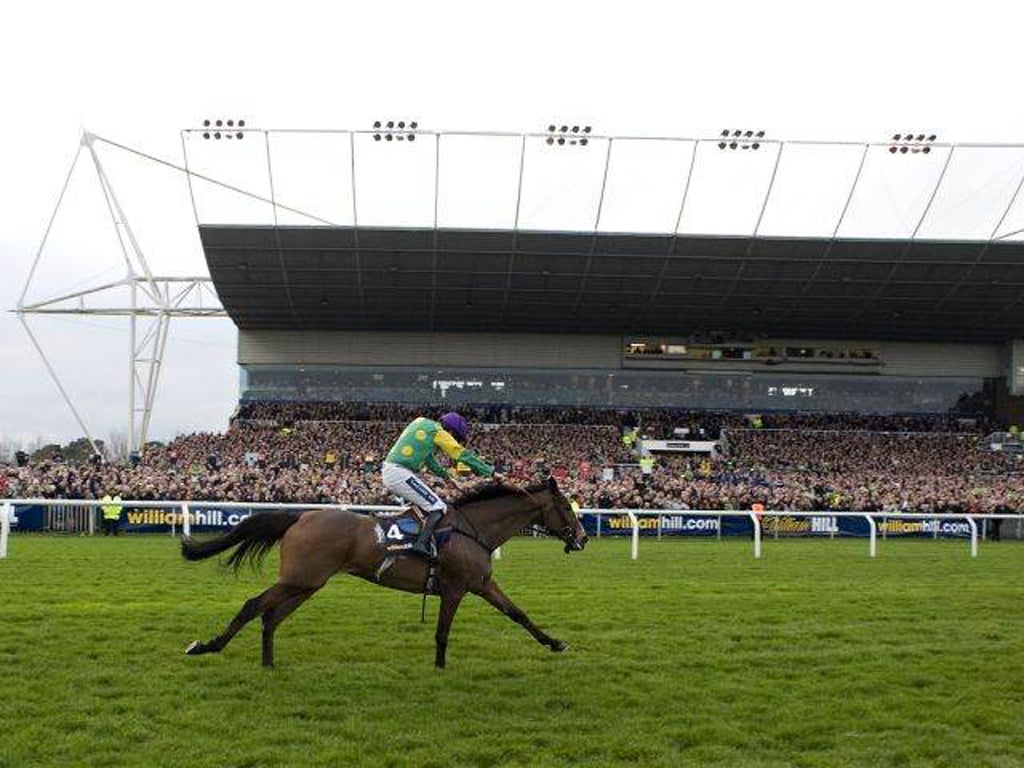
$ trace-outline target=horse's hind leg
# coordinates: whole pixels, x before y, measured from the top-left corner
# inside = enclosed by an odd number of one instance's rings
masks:
[[[221,651],[240,630],[249,622],[261,614],[270,606],[276,605],[281,599],[288,588],[278,583],[256,596],[251,598],[245,602],[240,610],[221,634],[206,643],[195,641],[188,646],[185,652],[189,655],[198,655]]]
[[[278,625],[316,592],[319,588],[291,587],[283,585],[287,589],[287,593],[279,603],[266,609],[263,613],[262,620],[263,624],[262,635],[262,663],[264,667],[274,667],[274,652],[273,647],[274,633]]]
[[[489,579],[478,594],[493,606],[513,620],[523,626],[538,642],[549,647],[554,653],[563,651],[568,647],[565,642],[552,638],[535,625],[522,610],[515,605],[502,591],[493,580]]]

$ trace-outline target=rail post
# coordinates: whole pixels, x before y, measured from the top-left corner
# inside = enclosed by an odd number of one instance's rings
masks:
[[[762,549],[761,522],[757,514],[758,513],[750,512],[749,515],[753,525],[754,539],[754,555],[755,559],[760,559],[762,555]]]
[[[0,509],[0,559],[7,557],[8,543],[11,525],[16,521],[14,514],[14,506],[10,503],[4,503]]]
[[[966,519],[971,531],[970,550],[970,554],[972,558],[976,558],[978,555],[978,527],[975,519],[968,515]]]
[[[639,525],[637,515],[632,511],[627,511],[626,513],[632,525],[631,544],[631,559],[634,560],[638,559],[639,535]]]
[[[181,504],[182,518],[182,535],[185,537],[190,537],[191,533],[191,528],[189,516],[189,507],[188,502],[183,501]]]
[[[867,519],[869,527],[870,549],[870,557],[875,559],[877,552],[877,544],[876,525],[872,516],[867,514],[863,516]]]

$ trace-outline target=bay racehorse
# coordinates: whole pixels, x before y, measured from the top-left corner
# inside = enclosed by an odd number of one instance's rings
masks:
[[[438,556],[433,582],[427,585],[429,566],[424,559],[407,555],[394,558],[390,564],[375,517],[340,509],[290,510],[253,514],[224,534],[202,542],[187,538],[182,541],[183,557],[196,561],[235,548],[226,563],[237,568],[246,562],[257,563],[280,540],[280,563],[277,583],[248,600],[222,633],[208,642],[194,641],[185,652],[194,655],[221,651],[245,624],[259,616],[262,620],[262,665],[274,666],[273,638],[277,626],[337,573],[346,573],[394,589],[419,593],[426,591],[441,598],[436,631],[435,666],[444,668],[449,631],[460,602],[467,593],[476,594],[523,627],[540,643],[559,653],[568,646],[544,633],[504,594],[492,577],[491,552],[518,532],[532,526],[563,541],[566,553],[583,549],[588,539],[575,513],[552,477],[547,482],[524,488],[501,483],[486,485],[455,500],[438,526]]]

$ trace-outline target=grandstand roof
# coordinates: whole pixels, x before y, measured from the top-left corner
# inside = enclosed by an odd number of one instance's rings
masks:
[[[332,226],[203,225],[199,228],[208,265],[223,305],[240,328],[553,332],[604,333],[675,336],[708,330],[777,337],[984,342],[1000,341],[1024,335],[1024,242],[995,240],[875,239],[622,234],[603,232],[551,232],[505,229],[387,228]]]

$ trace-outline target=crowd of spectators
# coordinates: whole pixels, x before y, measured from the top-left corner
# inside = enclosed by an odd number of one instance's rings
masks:
[[[982,449],[977,426],[938,416],[893,417],[846,414],[742,414],[715,412],[486,407],[463,409],[475,424],[469,445],[513,479],[524,483],[552,473],[582,506],[684,509],[748,509],[756,503],[771,509],[849,509],[902,511],[1024,511],[1024,475],[1014,457]],[[422,411],[411,406],[388,404],[307,403],[293,404],[249,403],[243,405],[224,434],[202,433],[183,436],[166,445],[151,444],[131,463],[71,462],[52,456],[37,458],[25,466],[0,465],[0,494],[13,497],[100,498],[107,492],[128,499],[176,499],[314,503],[319,502],[392,503],[379,481],[379,464],[406,421]],[[712,438],[727,429],[726,452],[718,456],[659,455],[649,473],[641,470],[637,457],[622,437],[633,432],[664,438],[675,432]]]
[[[884,414],[785,412],[750,413],[737,411],[656,408],[632,409],[556,406],[459,405],[458,410],[474,422],[492,424],[534,424],[607,425],[621,428],[637,426],[644,435],[655,439],[675,437],[680,432],[717,439],[722,429],[757,426],[764,429],[881,431],[906,432],[980,432],[988,427],[982,420],[947,414]],[[442,405],[427,407],[405,403],[385,403],[248,401],[240,404],[233,421],[252,420],[289,426],[300,421],[407,421],[419,415],[437,416],[451,407]]]

